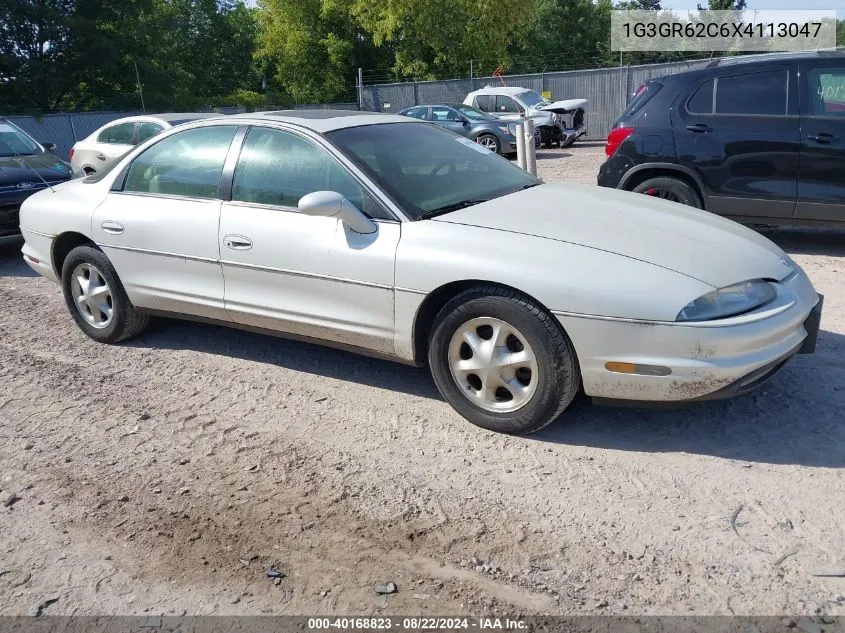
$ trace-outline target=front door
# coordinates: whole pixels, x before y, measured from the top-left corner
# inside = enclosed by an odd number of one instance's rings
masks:
[[[313,140],[288,130],[254,127],[249,130],[233,177],[231,200],[222,204],[219,238],[225,286],[225,305],[232,319],[238,323],[390,353],[394,351],[394,260],[400,233],[400,223],[382,218],[388,217],[354,177],[335,158]],[[302,195],[316,191],[337,191],[377,221],[377,232],[366,235],[355,233],[336,218],[310,216],[298,213],[297,204]]]
[[[455,109],[445,106],[431,106],[431,116],[430,120],[443,127],[463,136],[467,136],[470,128],[465,119]]]
[[[223,278],[219,261],[218,232],[221,202],[218,193],[223,165],[236,131],[237,126],[210,126],[183,131],[166,137],[137,156],[130,166],[122,183],[116,183],[104,202],[95,210],[92,220],[92,231],[95,240],[112,262],[133,304],[140,307],[221,319],[227,318],[223,305]]]
[[[700,175],[710,199],[709,210],[717,214],[747,218],[792,218],[796,206],[800,140],[796,93],[797,89],[796,70],[791,64],[756,72],[731,71],[703,81],[672,115],[673,131],[679,162]]]
[[[845,222],[845,65],[840,61],[838,65],[828,62],[824,65],[805,68],[803,74],[807,81],[807,99],[802,100],[800,172],[798,190],[798,204],[795,217],[803,220],[836,221]]]

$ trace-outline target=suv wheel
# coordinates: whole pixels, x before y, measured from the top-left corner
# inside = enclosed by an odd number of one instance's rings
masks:
[[[665,176],[648,179],[633,189],[633,192],[647,195],[679,203],[696,208],[702,209],[703,205],[699,196],[695,190],[686,182],[677,178]]]

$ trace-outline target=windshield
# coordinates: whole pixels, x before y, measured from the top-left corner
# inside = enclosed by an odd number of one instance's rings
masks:
[[[21,130],[9,122],[5,121],[0,121],[0,156],[32,155],[41,152],[39,145]]]
[[[471,106],[463,105],[456,105],[455,108],[469,119],[478,121],[483,120],[488,120],[495,117],[494,115],[482,111]]]
[[[339,129],[326,134],[332,143],[378,183],[382,189],[398,203],[412,220],[422,219],[502,196],[540,183],[539,179],[527,173],[504,158],[470,140],[436,126],[424,123],[393,123]]]
[[[544,105],[548,103],[541,95],[531,89],[525,92],[519,93],[518,97],[526,106],[530,107],[534,107],[538,105]]]

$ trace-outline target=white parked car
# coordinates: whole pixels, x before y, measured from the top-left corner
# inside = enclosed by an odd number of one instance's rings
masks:
[[[75,171],[89,175],[110,167],[112,163],[138,144],[142,143],[163,131],[184,123],[201,119],[220,116],[215,113],[167,113],[162,114],[134,116],[117,119],[97,129],[87,137],[75,143],[70,150],[69,160]]]
[[[573,99],[550,102],[533,90],[519,87],[495,86],[486,86],[485,88],[469,93],[463,103],[490,113],[495,113],[500,119],[517,120],[524,117],[530,118],[540,130],[541,142],[544,147],[551,147],[554,143],[564,148],[572,145],[577,139],[586,134],[586,117],[585,108],[588,103],[587,99]]]
[[[298,111],[233,116],[187,124],[161,133],[121,158],[111,170],[35,193],[20,210],[24,260],[37,272],[61,285],[71,315],[83,332],[96,341],[113,344],[141,333],[151,314],[175,314],[310,340],[414,364],[428,363],[442,396],[473,424],[514,434],[535,431],[557,418],[582,388],[588,396],[613,400],[689,401],[738,395],[760,384],[795,354],[814,351],[822,302],[804,272],[782,250],[761,235],[728,220],[678,204],[626,192],[558,183],[545,184],[479,144],[438,127],[396,115],[325,111]]]

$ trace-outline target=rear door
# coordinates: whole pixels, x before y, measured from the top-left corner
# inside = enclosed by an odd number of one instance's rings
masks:
[[[800,173],[798,187],[798,202],[795,217],[802,220],[845,221],[845,64],[840,60],[809,61],[802,70],[802,96],[806,95],[801,104],[801,142]]]
[[[125,122],[107,128],[98,135],[96,146],[92,149],[90,163],[94,169],[98,171],[107,167],[137,144],[137,133],[136,122]]]
[[[678,105],[677,115],[673,117],[673,132],[680,162],[700,175],[710,199],[709,211],[723,215],[741,218],[792,218],[796,206],[800,140],[797,91],[797,67],[793,64],[774,64],[752,70],[735,67],[720,68],[714,76],[701,78]]]
[[[95,240],[113,264],[133,304],[146,308],[218,319],[229,320],[223,306],[223,279],[218,242],[221,203],[219,189],[224,163],[238,128],[234,125],[218,125],[185,130],[166,137],[144,150],[117,179],[106,199],[95,211],[92,218],[92,232]]]

